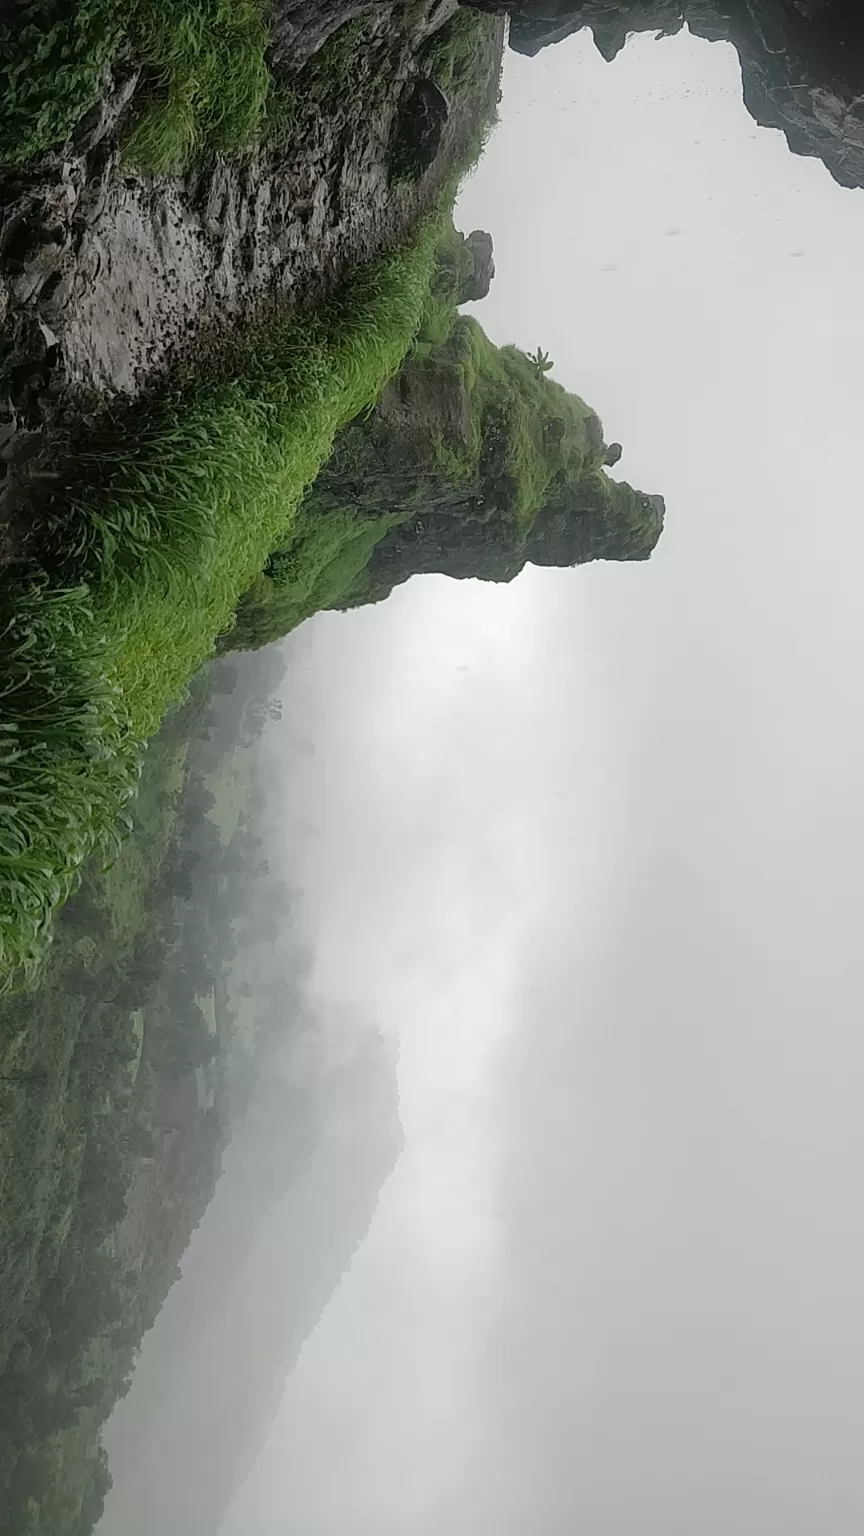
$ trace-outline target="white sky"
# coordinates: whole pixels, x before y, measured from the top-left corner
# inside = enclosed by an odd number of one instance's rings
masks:
[[[258,1465],[224,1521],[222,1536],[764,1536],[860,1536],[864,1521],[861,1397],[864,1386],[860,947],[862,843],[861,614],[864,194],[844,191],[744,113],[734,53],[682,35],[662,43],[637,38],[610,67],[579,37],[531,60],[508,57],[501,126],[462,200],[459,223],[494,233],[498,274],[477,315],[494,339],[550,350],[559,380],[588,399],[625,450],[621,474],[667,499],[667,530],[650,564],[527,572],[509,588],[414,580],[382,607],[319,619],[300,636],[289,707],[317,741],[303,814],[317,818],[322,834],[288,853],[308,889],[320,1006],[359,1006],[401,1040],[400,1088],[407,1149],[385,1192],[370,1236],[304,1352]]]

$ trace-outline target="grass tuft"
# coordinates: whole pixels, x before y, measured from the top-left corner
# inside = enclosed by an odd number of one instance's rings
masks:
[[[270,81],[265,55],[269,41],[269,27],[261,0],[203,0],[178,6],[175,0],[154,1],[139,7],[135,29],[135,45],[145,63],[153,87],[125,143],[126,160],[156,173],[187,166],[204,147],[227,154],[241,150],[254,142],[264,118]]]
[[[139,759],[129,736],[122,698],[110,675],[109,639],[97,628],[87,588],[51,590],[44,579],[34,578],[18,590],[6,583],[0,620],[0,966],[7,976],[19,971],[28,980],[49,932],[51,916],[77,886],[84,863],[94,852],[106,859],[116,852],[124,825],[123,813],[137,782]]]
[[[122,64],[143,70],[135,101],[137,106],[126,142],[127,160],[152,173],[183,169],[204,148],[229,153],[253,144],[264,121],[270,78],[266,57],[270,34],[267,0],[78,0],[26,0],[0,21],[0,163],[19,164],[66,141],[85,112],[98,101],[106,68]]]

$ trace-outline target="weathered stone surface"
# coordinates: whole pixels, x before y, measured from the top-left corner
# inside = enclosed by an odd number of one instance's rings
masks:
[[[346,23],[376,13],[388,16],[405,4],[403,0],[278,0],[275,10],[271,56],[274,66],[287,72],[296,72],[312,56]],[[458,10],[458,0],[435,0],[418,18],[416,39],[420,44]]]
[[[590,28],[599,51],[608,61],[615,57],[629,33],[647,31],[669,34],[686,24],[697,37],[731,42],[739,53],[745,104],[760,125],[782,129],[793,152],[822,159],[834,178],[844,186],[864,186],[864,21],[859,0],[511,0],[462,0],[483,9],[511,12],[510,47],[529,56],[585,27]]]

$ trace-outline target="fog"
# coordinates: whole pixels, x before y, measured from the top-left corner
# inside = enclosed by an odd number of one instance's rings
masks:
[[[396,1050],[403,1151],[391,1158],[367,1236],[335,1261],[292,1335],[290,1284],[262,1317],[241,1291],[220,1317],[220,1336],[241,1330],[261,1357],[263,1450],[242,1467],[219,1536],[565,1536],[806,1536],[860,1532],[864,1513],[857,1421],[864,1355],[859,1318],[864,1262],[857,1195],[864,1167],[858,1027],[862,732],[859,704],[862,409],[860,272],[864,195],[843,190],[744,113],[734,52],[683,35],[658,43],[640,37],[609,67],[578,37],[531,61],[508,57],[500,128],[460,203],[459,224],[493,231],[498,275],[478,314],[493,339],[551,351],[556,378],[591,402],[625,450],[621,473],[667,498],[667,528],[649,564],[527,571],[510,587],[415,579],[379,607],[317,618],[285,645],[284,719],[265,739],[275,862],[301,894],[292,934],[313,953],[302,1002],[326,1047],[371,1029]],[[135,1505],[140,1528],[180,1536],[183,1503],[169,1477],[153,1503],[140,1459]],[[215,1389],[211,1379],[178,1380],[165,1350],[156,1385],[190,1417]],[[297,1251],[294,1216],[264,1232],[270,1272]],[[344,1170],[365,1142],[359,1103],[334,1166]],[[139,1536],[109,1505],[101,1530]],[[285,1363],[268,1346],[282,1310]],[[314,756],[295,752],[297,734],[315,741]]]

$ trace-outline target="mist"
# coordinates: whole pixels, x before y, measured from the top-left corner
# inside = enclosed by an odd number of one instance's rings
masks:
[[[734,53],[683,35],[661,43],[635,38],[611,68],[581,38],[507,68],[501,126],[460,204],[461,225],[494,229],[498,275],[479,313],[494,340],[551,347],[557,378],[593,401],[626,451],[621,470],[666,491],[667,530],[649,565],[526,571],[509,587],[416,578],[381,606],[313,619],[283,646],[282,719],[269,722],[257,750],[270,864],[292,888],[292,910],[274,975],[294,978],[277,1066],[306,1103],[314,1150],[279,1160],[288,1125],[242,1121],[225,1156],[224,1173],[106,1439],[117,1479],[99,1532],[237,1536],[429,1536],[442,1530],[606,1536],[810,1536],[830,1506],[832,1533],[858,1532],[864,1511],[854,1418],[864,1359],[857,1317],[864,1256],[855,1201],[864,1155],[857,1101],[857,872],[861,856],[858,559],[857,261],[864,204],[744,115]],[[254,1204],[254,1167],[275,1167],[272,1201],[239,1242],[236,1210]],[[376,1072],[334,1092],[333,1064],[361,1061],[371,1039]],[[191,1345],[192,1319],[210,1289],[219,1299]]]

